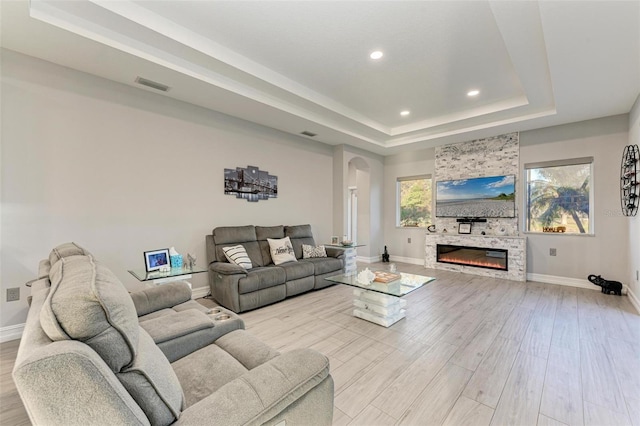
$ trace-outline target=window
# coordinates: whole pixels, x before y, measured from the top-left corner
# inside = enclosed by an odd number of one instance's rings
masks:
[[[425,227],[431,224],[432,214],[432,180],[430,175],[416,176],[397,178],[397,226],[404,227]]]
[[[593,234],[593,221],[592,171],[593,157],[539,163],[525,164],[526,176],[526,217],[525,230],[531,232],[545,232],[579,234]]]

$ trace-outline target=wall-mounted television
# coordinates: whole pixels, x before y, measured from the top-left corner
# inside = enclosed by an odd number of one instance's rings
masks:
[[[485,177],[440,181],[436,182],[436,217],[471,218],[515,218],[515,175],[502,175]]]

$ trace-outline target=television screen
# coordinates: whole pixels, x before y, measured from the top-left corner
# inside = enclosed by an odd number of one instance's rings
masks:
[[[477,218],[515,218],[515,175],[506,175],[443,181],[438,181],[436,185],[436,217]]]

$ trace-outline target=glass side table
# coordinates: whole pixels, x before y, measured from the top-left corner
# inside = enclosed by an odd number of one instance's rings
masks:
[[[164,284],[169,282],[185,280],[192,278],[193,273],[194,274],[207,272],[207,269],[200,267],[196,267],[192,268],[173,268],[167,272],[154,271],[148,272],[145,270],[127,270],[136,278],[142,282],[151,282],[156,285]]]
[[[343,270],[345,274],[353,274],[357,272],[357,268],[356,261],[357,254],[356,249],[359,247],[364,247],[364,244],[356,244],[348,245],[336,244],[338,245],[330,244],[324,244],[325,247],[329,247],[344,250],[345,260],[345,265]]]

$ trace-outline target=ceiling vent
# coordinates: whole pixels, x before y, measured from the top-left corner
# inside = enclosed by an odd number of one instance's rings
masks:
[[[170,87],[166,85],[146,79],[139,76],[135,79],[136,83],[161,91],[165,92],[169,91]]]
[[[301,132],[302,135],[310,137],[314,137],[318,135],[316,134],[308,131],[305,131]]]

